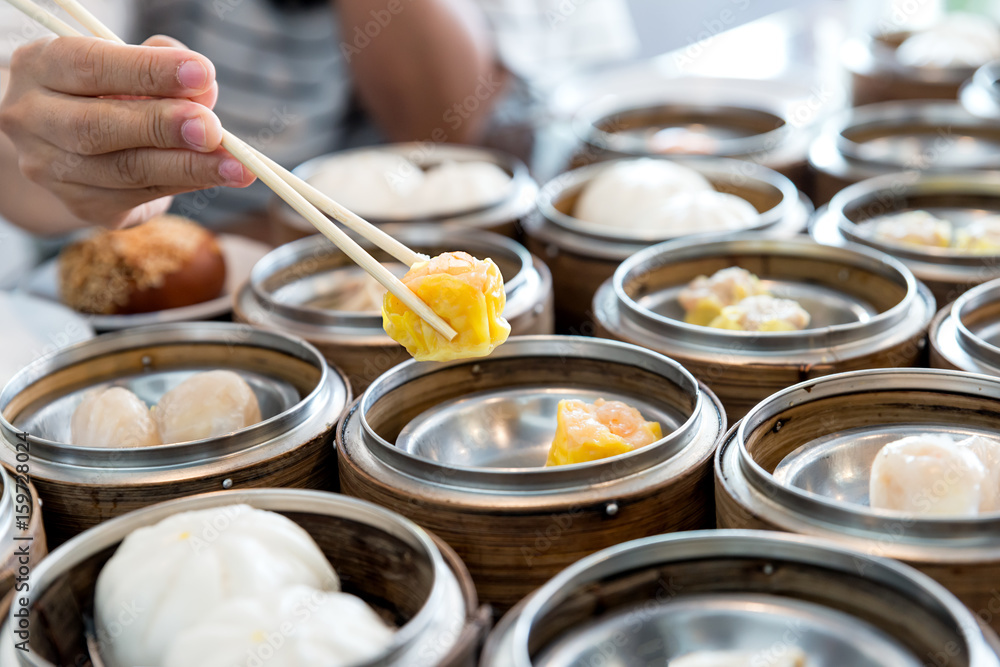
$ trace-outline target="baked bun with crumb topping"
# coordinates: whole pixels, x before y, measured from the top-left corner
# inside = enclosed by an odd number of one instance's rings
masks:
[[[60,293],[64,303],[78,311],[95,314],[132,314],[158,311],[197,304],[218,297],[223,290],[226,273],[225,262],[216,239],[213,234],[188,219],[171,215],[161,215],[141,225],[123,230],[104,231],[70,245],[61,254],[59,260]]]

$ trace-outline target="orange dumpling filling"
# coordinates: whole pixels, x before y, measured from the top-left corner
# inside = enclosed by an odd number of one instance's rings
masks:
[[[406,348],[410,355],[418,361],[444,361],[485,356],[508,338],[510,327],[503,315],[506,300],[503,279],[499,269],[490,259],[480,260],[464,252],[447,252],[425,262],[415,263],[401,280],[458,333],[450,342],[390,293],[386,293],[383,302],[383,327],[387,334]]]
[[[655,442],[663,437],[660,424],[654,421],[646,421],[638,410],[622,402],[597,399],[593,405],[579,400],[561,400],[558,405],[557,420],[557,430],[549,452],[546,466],[574,464],[596,460],[629,452],[635,449]]]

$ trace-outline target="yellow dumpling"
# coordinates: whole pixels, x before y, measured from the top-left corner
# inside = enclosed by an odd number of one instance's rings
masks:
[[[700,275],[681,291],[678,298],[686,312],[684,321],[689,324],[707,326],[722,313],[723,308],[736,304],[748,297],[767,293],[757,276],[744,269],[737,267],[730,267],[718,271],[710,277]]]
[[[776,298],[768,295],[758,295],[744,299],[738,305],[724,307],[719,316],[712,320],[708,326],[714,328],[741,331],[774,332],[793,331],[801,330],[808,326],[811,319],[809,313],[793,300]]]
[[[383,300],[383,327],[387,334],[406,348],[413,358],[420,361],[444,361],[485,356],[508,338],[510,327],[503,315],[506,300],[503,279],[499,269],[490,259],[479,260],[464,252],[448,252],[427,261],[414,264],[401,280],[405,284],[453,328],[459,334],[449,342],[392,294],[387,292]]]
[[[561,400],[558,405],[557,418],[557,429],[547,459],[546,466],[566,465],[591,461],[629,452],[635,449],[655,442],[663,437],[659,422],[645,420],[638,410],[622,402],[597,399],[593,405],[579,400]]]

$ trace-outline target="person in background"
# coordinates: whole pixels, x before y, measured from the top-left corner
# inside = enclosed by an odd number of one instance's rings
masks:
[[[223,126],[287,167],[345,146],[352,91],[385,140],[473,142],[479,137],[503,82],[490,31],[474,0],[147,0],[121,6],[135,17],[124,38],[160,33],[137,46],[122,46],[90,38],[50,38],[33,41],[12,52],[9,71],[0,71],[0,216],[41,235],[55,235],[92,225],[115,228],[139,223],[173,206],[177,212],[211,222],[264,206],[269,192],[219,145]],[[483,102],[455,119],[454,105],[473,94]]]

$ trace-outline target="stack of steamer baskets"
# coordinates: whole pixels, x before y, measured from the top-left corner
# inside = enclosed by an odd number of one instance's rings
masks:
[[[876,230],[878,225],[894,216],[914,212],[925,212],[950,224],[955,239],[972,225],[1000,213],[1000,171],[949,171],[944,173],[910,172],[891,174],[869,179],[846,188],[834,196],[826,210],[815,217],[810,226],[810,234],[818,242],[831,245],[859,244],[891,254],[909,267],[918,278],[930,288],[940,305],[948,304],[972,287],[1000,276],[1000,246],[995,250],[984,249],[974,254],[954,248],[900,243],[880,237]]]
[[[330,363],[344,371],[355,391],[360,393],[378,376],[409,358],[404,348],[389,338],[382,329],[381,300],[382,289],[359,267],[324,237],[317,235],[289,243],[274,250],[260,261],[235,299],[234,314],[238,321],[304,338],[317,347]],[[490,257],[503,274],[506,293],[505,317],[511,326],[511,336],[553,333],[552,278],[547,266],[512,239],[481,230],[447,229],[437,225],[413,223],[383,226],[385,231],[416,251],[432,257],[446,251],[461,250],[479,258]],[[367,247],[371,253],[401,277],[407,269],[379,249]],[[371,292],[369,298],[357,299],[359,293]]]
[[[37,360],[18,373],[0,393],[0,458],[10,469],[27,471],[41,498],[49,540],[56,545],[105,520],[157,502],[206,491],[284,486],[323,489],[336,489],[335,455],[333,449],[334,427],[352,397],[349,385],[340,373],[328,365],[315,348],[301,340],[240,325],[220,323],[179,323],[127,330],[104,335]],[[96,388],[125,387],[153,406],[165,393],[199,371],[228,370],[237,373],[253,389],[263,421],[232,433],[196,441],[144,447],[98,447],[74,445],[70,431],[71,418],[87,392]]]
[[[95,628],[98,574],[124,539],[134,533],[186,512],[212,512],[192,526],[193,536],[180,535],[207,550],[233,524],[239,504],[284,515],[306,531],[337,574],[340,590],[360,598],[396,631],[383,651],[365,665],[475,667],[489,622],[489,608],[480,606],[468,572],[451,549],[410,521],[374,505],[340,495],[300,489],[261,489],[246,491],[225,491],[188,497],[155,505],[108,521],[80,535],[49,555],[32,573],[30,596],[21,597],[12,608],[0,647],[0,663],[7,667],[51,667],[60,665],[113,664],[106,652],[129,631],[130,624],[165,628],[163,619],[178,614],[153,595],[127,605],[126,611],[112,610],[119,623]],[[243,664],[265,664],[295,632],[284,624],[279,628],[255,631],[265,637],[256,639]],[[30,651],[17,650],[11,640],[22,612],[30,621]],[[306,623],[319,604],[316,598],[295,608],[294,617],[285,610],[285,623]],[[239,619],[228,637],[215,637],[221,644],[238,642],[242,637]],[[224,557],[212,565],[222,573],[228,568]],[[346,645],[363,645],[366,637],[351,637]],[[288,545],[268,545],[279,552]],[[243,534],[244,542],[252,542],[252,535]],[[155,641],[156,637],[144,636],[141,641]]]
[[[1000,433],[1000,379],[960,372],[911,368],[861,371],[816,379],[779,392],[759,404],[728,434],[716,457],[716,498],[719,527],[779,530],[827,540],[862,553],[896,559],[925,572],[952,592],[983,622],[1000,631],[1000,599],[996,583],[1000,580],[1000,512],[955,515],[941,510],[955,493],[969,483],[944,459],[914,499],[916,510],[908,512],[873,508],[869,492],[873,463],[884,445],[907,436],[938,436],[955,440],[977,435],[995,441]],[[899,477],[884,483],[914,487],[905,470],[894,470]]]
[[[810,148],[809,162],[814,175],[813,199],[817,206],[828,202],[845,187],[876,176],[910,170],[924,171],[938,174],[1000,167],[1000,121],[971,114],[957,102],[921,101],[896,101],[867,105],[843,111],[826,122]]]
[[[524,218],[534,209],[538,186],[529,173],[526,165],[515,157],[497,150],[437,142],[391,144],[374,148],[358,148],[316,157],[293,169],[294,174],[322,189],[323,175],[333,161],[340,162],[366,158],[374,152],[386,153],[402,159],[423,170],[447,163],[483,162],[498,166],[510,179],[509,185],[483,205],[428,215],[413,216],[399,210],[392,215],[372,216],[359,207],[357,212],[376,225],[417,222],[492,232],[517,238]],[[282,200],[274,197],[270,212],[276,228],[276,237],[283,243],[314,234],[315,229]],[[392,171],[384,176],[391,186],[409,175]],[[403,166],[394,166],[393,170],[406,170],[413,167],[403,162]]]
[[[653,246],[624,261],[611,279],[602,284],[593,301],[600,335],[653,349],[679,362],[716,393],[734,423],[752,407],[775,392],[809,378],[856,369],[918,365],[922,360],[927,326],[936,309],[934,298],[902,263],[882,253],[859,246],[835,247],[821,245],[804,238],[778,239],[745,233],[726,240],[694,238]],[[740,267],[757,276],[770,294],[797,301],[811,317],[807,328],[798,331],[750,332],[713,328],[686,323],[680,292],[699,276],[708,276],[731,267]]]
[[[677,87],[666,86],[655,94],[614,94],[605,96],[578,113],[573,120],[574,133],[582,144],[570,161],[573,168],[612,158],[694,155],[742,159],[770,168],[788,177],[800,188],[806,187],[808,146],[813,135],[808,122],[813,119],[794,112],[806,105],[791,90],[749,90],[747,81],[719,79],[685,79]],[[779,93],[784,93],[790,99],[782,99]],[[745,90],[742,95],[733,90]]]
[[[599,162],[564,173],[543,186],[538,198],[538,210],[525,224],[528,248],[547,263],[552,271],[557,326],[560,331],[589,334],[593,332],[592,300],[599,286],[612,275],[619,264],[642,249],[672,237],[660,231],[629,227],[624,220],[620,225],[599,224],[575,217],[575,207],[583,191],[602,172],[630,158]],[[758,230],[774,237],[794,236],[805,228],[812,207],[804,202],[794,184],[785,176],[767,167],[748,161],[724,158],[667,158],[661,156],[648,159],[668,160],[699,172],[717,191],[734,195],[750,203],[758,213],[742,230]]]

